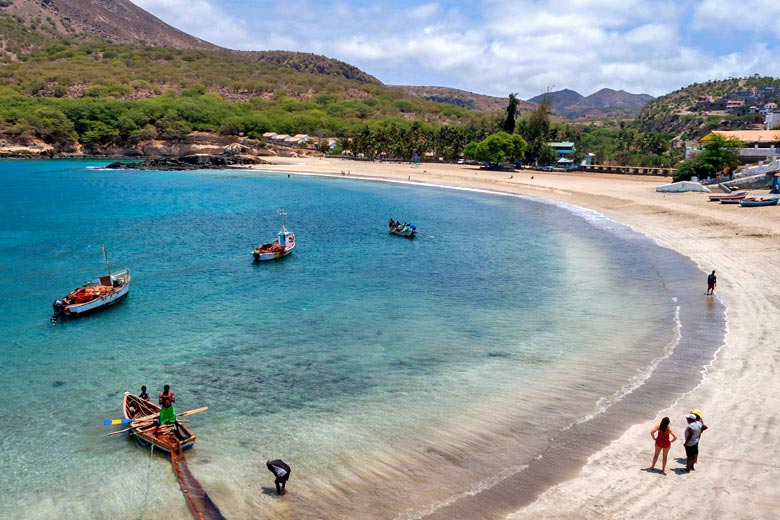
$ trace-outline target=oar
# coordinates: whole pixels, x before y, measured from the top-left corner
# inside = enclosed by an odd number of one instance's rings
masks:
[[[140,422],[147,421],[155,419],[159,416],[159,412],[157,413],[131,419],[127,419],[105,420],[103,425],[111,425],[128,424],[132,422]],[[204,411],[208,409],[208,406],[204,406],[202,407],[190,410],[177,414],[176,413],[176,417],[183,417]]]
[[[109,433],[106,435],[110,436],[129,431],[130,430],[139,426],[140,425],[134,425],[132,426],[124,429]],[[148,421],[149,425],[150,425],[153,423],[150,421]]]

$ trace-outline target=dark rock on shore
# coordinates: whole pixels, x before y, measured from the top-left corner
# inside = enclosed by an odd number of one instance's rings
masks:
[[[217,155],[201,154],[190,155],[173,158],[152,158],[139,162],[114,162],[106,166],[106,168],[115,169],[158,170],[167,171],[192,170],[203,169],[222,169],[233,166],[240,165],[267,164],[267,161],[259,158],[243,155],[237,155],[225,153]]]

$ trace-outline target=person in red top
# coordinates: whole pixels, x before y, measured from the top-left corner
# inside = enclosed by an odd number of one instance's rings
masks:
[[[651,468],[654,469],[659,455],[663,449],[662,466],[661,472],[664,473],[666,468],[668,453],[671,446],[671,443],[677,440],[677,436],[669,426],[670,421],[669,417],[664,417],[661,421],[659,425],[654,428],[650,433],[655,442],[655,450],[652,462]]]

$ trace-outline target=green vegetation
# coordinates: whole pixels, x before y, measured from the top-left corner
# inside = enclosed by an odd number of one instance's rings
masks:
[[[488,162],[500,163],[508,161],[513,161],[522,157],[527,147],[527,143],[521,136],[502,131],[491,135],[479,142],[471,142],[465,148],[464,155],[479,161]]]
[[[727,138],[720,135],[714,134],[707,141],[702,151],[695,158],[683,161],[677,167],[674,178],[674,182],[689,180],[694,176],[705,178],[711,175],[716,175],[721,172],[729,174],[739,163],[737,149],[745,146],[743,142],[735,138]]]

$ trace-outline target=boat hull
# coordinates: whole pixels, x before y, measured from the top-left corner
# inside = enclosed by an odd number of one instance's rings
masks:
[[[278,252],[271,252],[267,253],[256,250],[253,253],[254,259],[257,261],[265,261],[276,260],[284,257],[290,254],[294,247],[285,248],[285,250]]]
[[[140,443],[146,445],[153,445],[157,448],[167,453],[174,451],[191,449],[196,440],[196,436],[185,426],[177,421],[175,430],[166,425],[158,426],[156,418],[131,427],[128,433]],[[151,415],[159,415],[160,407],[149,401],[143,400],[136,395],[125,392],[123,399],[123,415],[125,419],[132,419],[136,417],[145,417]]]
[[[406,238],[413,239],[416,235],[416,231],[403,231],[391,230],[389,233],[393,235],[400,236]]]
[[[774,197],[766,200],[749,200],[751,201],[745,200],[741,201],[740,204],[743,207],[757,207],[770,206],[774,206],[778,205],[779,198]]]

